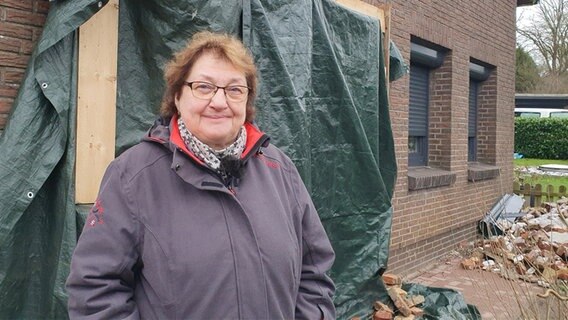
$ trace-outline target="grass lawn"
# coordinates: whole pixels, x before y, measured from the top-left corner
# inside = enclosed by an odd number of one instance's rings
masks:
[[[539,165],[550,164],[555,164],[568,165],[568,160],[558,160],[536,159],[514,159],[514,166],[515,168],[514,173],[515,177],[515,181],[520,182],[522,179],[522,183],[529,183],[532,185],[541,184],[544,188],[548,185],[553,185],[556,192],[559,186],[563,185],[568,187],[568,176],[560,176],[529,174],[520,173],[518,169],[522,167],[538,167]]]
[[[557,164],[568,165],[568,160],[558,160],[540,159],[536,159],[523,158],[519,159],[515,159],[514,161],[514,165],[515,167],[524,166],[532,166],[536,167],[540,165],[551,164]]]

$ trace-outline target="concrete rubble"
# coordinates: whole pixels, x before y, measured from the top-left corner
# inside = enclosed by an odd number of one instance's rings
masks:
[[[542,287],[565,288],[561,291],[568,290],[568,198],[564,197],[555,202],[545,204],[539,208],[533,208],[523,209],[520,216],[514,219],[507,218],[494,220],[495,230],[500,230],[499,235],[491,235],[486,239],[476,241],[469,257],[462,260],[460,265],[465,269],[482,269],[497,273],[506,278],[512,280],[516,279],[536,283]]]

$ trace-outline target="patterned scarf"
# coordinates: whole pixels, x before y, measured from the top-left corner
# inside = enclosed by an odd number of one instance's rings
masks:
[[[221,150],[216,150],[210,147],[201,141],[190,132],[186,127],[181,117],[177,121],[181,137],[188,149],[192,152],[209,167],[221,175],[224,181],[227,181],[228,173],[221,166],[221,159],[228,157],[235,159],[240,159],[241,155],[244,150],[247,139],[246,130],[244,126],[241,127],[236,140],[232,144]]]

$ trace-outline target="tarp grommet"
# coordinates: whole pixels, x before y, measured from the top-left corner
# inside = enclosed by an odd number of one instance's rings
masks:
[[[48,86],[49,85],[45,82],[44,81],[41,85],[41,88],[46,89]]]
[[[31,199],[34,197],[34,193],[32,191],[28,191],[30,192],[27,192],[27,196],[30,200]]]

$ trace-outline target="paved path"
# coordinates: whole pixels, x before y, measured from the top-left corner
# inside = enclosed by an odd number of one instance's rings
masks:
[[[553,297],[545,299],[537,297],[536,293],[544,293],[544,289],[533,284],[525,283],[519,280],[515,281],[506,280],[497,274],[482,270],[464,270],[460,265],[461,257],[453,256],[445,259],[432,267],[404,278],[405,282],[418,283],[428,286],[449,288],[457,290],[463,294],[466,303],[474,305],[478,308],[484,320],[514,320],[518,319],[551,320],[561,320],[568,319],[568,301],[563,302]]]

